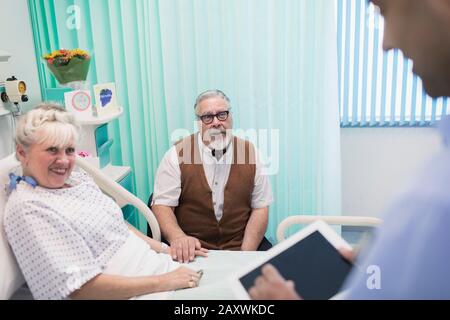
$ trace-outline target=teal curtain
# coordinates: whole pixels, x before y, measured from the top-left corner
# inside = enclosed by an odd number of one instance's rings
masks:
[[[337,77],[337,52],[334,2],[327,0],[136,0],[29,0],[42,89],[55,86],[55,81],[44,66],[40,56],[55,49],[79,47],[93,53],[93,58],[89,78],[91,84],[115,81],[117,86],[119,99],[125,110],[124,115],[109,128],[114,141],[112,153],[113,162],[132,166],[134,170],[138,197],[146,201],[153,187],[155,173],[160,160],[173,142],[182,135],[195,130],[193,103],[199,92],[216,87],[227,93],[231,100],[235,128],[256,143],[268,162],[275,201],[270,209],[270,218],[267,236],[274,241],[277,224],[286,217],[295,214],[340,214],[340,143]],[[73,22],[73,6],[80,12],[78,28],[68,28],[68,22]]]

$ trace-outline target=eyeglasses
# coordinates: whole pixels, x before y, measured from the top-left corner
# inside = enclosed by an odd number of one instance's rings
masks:
[[[220,121],[224,121],[228,119],[230,111],[228,110],[226,111],[222,111],[216,114],[208,114],[200,116],[196,116],[205,124],[210,124],[214,121],[214,117],[215,117]]]

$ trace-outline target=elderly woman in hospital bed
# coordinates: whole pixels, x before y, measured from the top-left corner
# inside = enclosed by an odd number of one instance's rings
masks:
[[[76,145],[79,137],[79,128],[71,114],[55,105],[40,105],[19,120],[16,132],[16,156],[22,165],[23,177],[11,173],[8,188],[9,195],[4,212],[4,227],[7,238],[26,281],[35,299],[94,299],[165,298],[170,291],[185,288],[191,288],[198,285],[200,274],[173,261],[169,255],[171,248],[145,236],[123,220],[121,209],[112,199],[102,193],[89,174],[82,170],[74,170]],[[206,251],[197,251],[196,255],[206,255]]]

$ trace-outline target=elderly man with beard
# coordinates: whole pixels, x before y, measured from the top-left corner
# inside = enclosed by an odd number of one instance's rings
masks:
[[[160,225],[163,235],[174,249],[172,253],[174,259],[183,262],[193,261],[195,255],[207,255],[207,249],[222,250],[266,250],[272,246],[264,237],[268,221],[268,208],[273,199],[270,185],[254,146],[248,141],[232,136],[232,118],[229,99],[221,90],[209,90],[200,94],[196,100],[194,108],[198,122],[199,132],[178,141],[166,154],[157,170],[152,208]]]

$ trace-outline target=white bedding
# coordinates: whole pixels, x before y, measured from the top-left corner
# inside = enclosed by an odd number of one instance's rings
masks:
[[[210,250],[207,258],[200,257],[186,266],[198,269],[202,269],[204,273],[200,283],[199,287],[195,288],[175,291],[171,298],[177,300],[235,300],[236,298],[228,283],[228,279],[231,274],[251,263],[266,252],[249,251],[251,252],[231,251],[224,251]]]
[[[199,257],[192,263],[186,265],[196,270],[201,269],[205,271],[198,287],[190,289],[179,290],[172,293],[169,298],[176,300],[234,300],[236,299],[228,283],[228,277],[237,270],[250,263],[261,256],[265,252],[249,252],[227,251],[210,251],[208,258]],[[24,284],[13,296],[11,300],[27,300],[32,299],[31,293]]]

